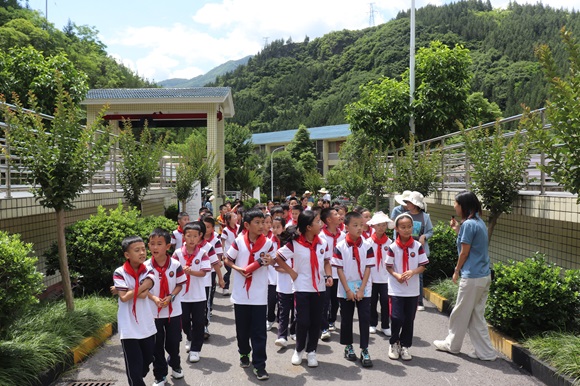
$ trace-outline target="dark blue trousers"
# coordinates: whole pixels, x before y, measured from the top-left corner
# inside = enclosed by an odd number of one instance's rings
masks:
[[[179,348],[181,337],[181,315],[165,318],[159,318],[155,319],[155,322],[157,330],[155,345],[153,367],[153,372],[156,379],[160,379],[168,375],[168,364],[173,369],[180,369],[181,367],[180,363]],[[165,359],[165,351],[168,355],[168,360]]]
[[[388,287],[388,283],[372,283],[372,289],[370,311],[370,326],[378,326],[379,317],[377,307],[380,302],[381,314],[381,329],[389,329],[389,304]]]
[[[278,318],[278,338],[283,338],[288,339],[288,335],[289,325],[290,323],[290,334],[295,333],[294,298],[294,294],[287,294],[278,292],[278,311],[279,309]]]
[[[249,355],[252,351],[252,363],[255,369],[265,369],[267,356],[266,351],[267,334],[266,329],[266,319],[267,305],[246,305],[234,304],[234,308],[236,331],[238,347],[238,352],[242,355]]]
[[[192,342],[191,345],[191,351],[201,352],[204,340],[205,310],[207,302],[205,301],[199,301],[197,302],[182,302],[182,328],[187,340]]]
[[[353,320],[355,306],[357,309],[359,322],[360,344],[360,348],[364,349],[368,348],[369,340],[370,301],[370,297],[366,297],[358,301],[348,301],[344,298],[339,299],[341,320],[340,337],[340,343],[343,345],[349,345],[353,344]]]
[[[392,334],[390,340],[390,345],[400,341],[401,346],[409,348],[412,344],[414,321],[417,310],[418,296],[412,297],[408,297],[390,296],[391,308],[391,328]]]
[[[316,351],[317,346],[320,335],[320,328],[322,316],[321,310],[324,299],[324,292],[295,292],[296,322],[296,350],[300,352],[306,349],[306,352]]]
[[[275,322],[276,320],[277,314],[276,310],[277,302],[277,296],[276,285],[268,285],[268,293],[267,316],[267,321],[270,322]],[[278,308],[278,314],[279,312],[279,306]]]
[[[139,339],[123,339],[121,340],[129,386],[145,386],[144,379],[149,371],[149,367],[153,360],[155,341],[155,334],[147,338]]]

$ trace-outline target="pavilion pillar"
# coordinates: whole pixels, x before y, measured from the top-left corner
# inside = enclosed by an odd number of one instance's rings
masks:
[[[224,119],[222,114],[222,119],[218,121],[217,117],[218,105],[214,105],[209,109],[207,111],[207,151],[208,157],[213,154],[218,165],[219,172],[217,177],[210,182],[210,187],[213,191],[215,199],[212,204],[214,209],[214,213],[216,217],[219,212],[219,206],[224,203],[225,177],[224,138]]]

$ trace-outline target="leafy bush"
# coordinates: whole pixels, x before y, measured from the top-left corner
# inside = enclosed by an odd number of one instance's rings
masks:
[[[134,208],[130,210],[124,210],[121,202],[116,209],[108,210],[100,206],[96,214],[85,220],[79,221],[67,228],[66,233],[67,251],[71,275],[78,278],[80,289],[86,293],[96,293],[107,290],[112,283],[113,270],[125,262],[121,247],[121,240],[127,236],[137,235],[146,240],[153,228],[160,227],[171,231],[176,227],[176,223],[162,216],[140,217],[139,211]],[[54,274],[58,269],[58,251],[55,243],[45,254],[48,274]]]
[[[178,212],[179,214],[179,209],[177,204],[172,204],[165,208],[164,216],[176,222],[177,222]]]
[[[243,201],[244,208],[247,210],[251,209],[252,208],[257,204],[260,202],[257,199],[253,198],[248,198],[247,200]]]
[[[491,285],[486,316],[488,321],[500,330],[515,338],[530,337],[546,331],[571,331],[578,327],[576,318],[580,310],[580,270],[569,270],[562,273],[560,268],[545,260],[545,255],[537,253],[533,257],[521,262],[511,262],[507,264],[498,263],[494,264],[495,272],[495,278]]]
[[[457,284],[453,283],[452,279],[438,279],[432,283],[429,287],[430,289],[443,297],[449,301],[450,307],[454,307],[456,303],[458,290],[459,288]]]
[[[105,325],[116,321],[117,301],[111,297],[105,298],[90,297],[75,300],[75,311],[67,312],[65,303],[61,301],[31,307],[28,311],[10,325],[6,335],[0,342],[0,385],[34,385],[39,384],[37,380],[39,375],[56,364],[61,363],[72,348],[76,346],[85,338],[92,335]]]
[[[452,228],[443,221],[439,221],[434,227],[433,231],[433,235],[428,241],[430,249],[429,263],[426,267],[424,274],[424,280],[426,284],[433,282],[438,279],[443,279],[452,277],[458,256],[457,253],[456,240],[457,236]]]
[[[6,232],[0,231],[0,270],[0,333],[5,330],[7,325],[15,315],[17,311],[21,311],[31,304],[39,302],[36,296],[43,291],[42,274],[36,271],[36,267],[37,257],[31,257],[32,251],[32,245],[23,243],[20,239],[20,235],[10,235]]]

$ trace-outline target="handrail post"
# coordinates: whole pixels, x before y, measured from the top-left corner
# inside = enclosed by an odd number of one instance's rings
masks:
[[[441,141],[441,150],[440,148],[441,154],[441,190],[444,190],[445,188],[445,176],[446,178],[445,171],[445,158],[444,160],[445,154],[444,149],[445,141],[443,138]]]
[[[113,142],[113,147],[112,145],[113,151],[113,155],[112,160],[113,160],[112,164],[113,178],[112,180],[113,184],[113,192],[117,192],[117,151],[116,153],[117,147],[117,143],[116,138]]]
[[[540,195],[545,195],[546,191],[546,185],[545,187],[546,177],[546,173],[545,173],[543,168],[545,164],[545,153],[543,149],[541,151],[540,157],[540,161],[542,166],[540,169]],[[541,112],[542,130],[545,130],[545,110],[542,110]]]
[[[6,198],[12,198],[11,193],[11,159],[10,144],[7,134],[6,136],[6,166],[7,164],[6,185],[7,189],[6,194]]]

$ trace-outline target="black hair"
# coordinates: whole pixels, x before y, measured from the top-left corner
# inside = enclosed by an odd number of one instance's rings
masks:
[[[261,203],[257,204],[253,207],[256,209],[262,210],[266,210],[266,206],[263,204],[259,204]]]
[[[364,209],[362,206],[358,205],[356,206],[352,209],[352,211],[357,212],[362,214]]]
[[[295,210],[299,210],[301,212],[305,211],[304,210],[304,208],[300,205],[295,205],[290,209]]]
[[[413,219],[411,215],[408,213],[405,213],[398,215],[394,221],[395,221],[395,228],[397,227],[400,220],[404,218],[405,218],[409,219],[413,224]]]
[[[166,230],[161,228],[156,228],[150,233],[149,237],[149,241],[152,237],[163,237],[165,241],[166,245],[171,243],[171,237],[170,233]]]
[[[236,213],[228,212],[224,214],[223,219],[227,226],[228,224],[229,226],[229,221],[230,223],[232,216]]]
[[[285,203],[281,205],[282,210],[285,211],[289,211],[290,209],[290,208],[289,204]]]
[[[290,226],[289,226],[278,236],[280,240],[280,246],[286,245],[288,243],[297,237],[298,233],[296,226],[292,225]]]
[[[310,210],[318,213],[319,214],[320,214],[323,208],[317,205],[315,205],[311,207]]]
[[[241,215],[243,219],[241,223],[238,231],[238,235],[242,233],[245,229],[245,223],[251,223],[251,221],[255,218],[259,217],[260,218],[265,218],[264,214],[261,210],[253,208],[242,213],[242,215]]]
[[[186,212],[180,212],[177,217],[178,220],[180,220],[185,217],[189,217],[189,214]]]
[[[298,217],[297,226],[301,234],[305,234],[308,226],[312,225],[314,219],[318,216],[318,212],[308,211],[302,211]]]
[[[294,198],[291,198],[288,200],[289,206],[291,201],[295,201],[297,204],[300,200],[296,197],[292,197]]]
[[[210,223],[214,228],[215,226],[215,220],[211,214],[207,214],[207,215],[202,216],[201,221],[205,223]]]
[[[222,209],[226,207],[226,206],[227,205],[223,204],[219,206],[219,210],[221,211]]]
[[[239,221],[238,235],[242,233],[245,228],[244,227],[244,220],[243,222],[244,215],[246,211],[243,207],[239,207],[237,210],[237,214]]]
[[[281,206],[279,205],[278,205],[271,208],[270,212],[275,218],[277,214],[283,215],[283,210]]]
[[[209,209],[205,207],[201,207],[199,210],[199,213],[200,217],[205,213],[211,213]]]
[[[362,214],[358,212],[354,211],[352,211],[347,213],[346,213],[344,221],[345,225],[349,225],[350,221],[354,219],[362,219]]]
[[[199,232],[202,236],[206,234],[206,228],[205,224],[201,221],[194,221],[186,224],[183,228],[183,232],[184,234],[189,230],[195,230]]]
[[[337,211],[336,208],[330,208],[330,207],[322,210],[320,216],[322,221],[326,224],[327,222],[327,220],[331,215],[333,211],[335,212]]]
[[[122,251],[125,252],[127,251],[130,245],[139,242],[144,242],[142,238],[138,236],[128,236],[123,239],[121,243]]]
[[[469,191],[465,191],[457,194],[455,200],[461,208],[462,212],[462,218],[463,220],[474,217],[477,213],[481,218],[482,214],[482,207],[481,203],[477,197],[473,192]]]
[[[281,224],[283,228],[284,228],[286,224],[286,220],[281,216],[275,216],[277,217],[273,217],[273,221],[279,221]]]

